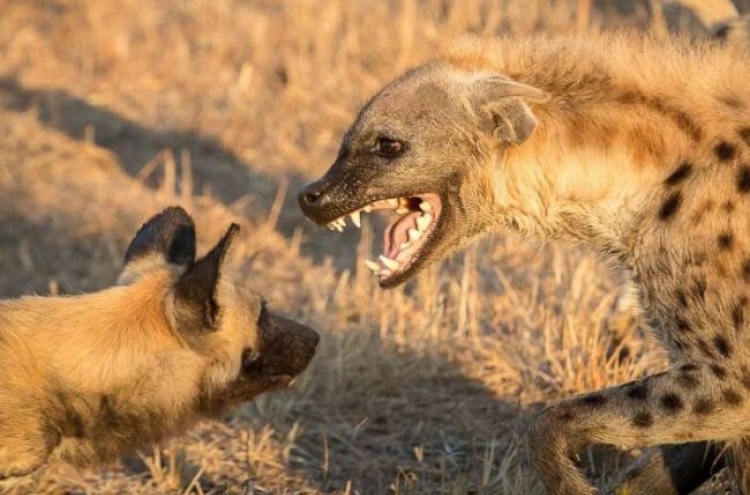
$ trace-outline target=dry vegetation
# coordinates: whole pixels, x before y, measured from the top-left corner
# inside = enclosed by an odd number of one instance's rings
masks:
[[[361,262],[371,249],[373,223],[336,235],[305,222],[294,201],[294,190],[329,167],[340,135],[361,103],[387,80],[463,33],[521,33],[537,30],[554,32],[623,26],[642,30],[652,22],[641,2],[602,1],[589,10],[587,1],[541,0],[394,0],[373,2],[341,0],[0,0],[0,296],[90,291],[113,283],[128,239],[147,216],[167,204],[181,203],[196,217],[201,239],[212,243],[232,219],[245,226],[235,263],[277,308],[319,329],[325,338],[313,366],[289,392],[266,396],[234,413],[222,423],[208,423],[170,445],[98,470],[80,471],[60,466],[47,469],[36,490],[43,493],[94,493],[399,494],[460,495],[541,493],[525,455],[524,434],[540,406],[572,393],[621,382],[663,366],[663,356],[627,319],[616,333],[609,327],[622,276],[579,250],[559,245],[540,246],[514,237],[496,236],[397,291],[381,292]],[[630,455],[600,449],[591,452],[590,473],[607,479]]]

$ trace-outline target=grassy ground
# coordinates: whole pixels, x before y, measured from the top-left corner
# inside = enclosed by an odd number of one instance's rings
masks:
[[[643,3],[602,1],[589,12],[586,2],[556,0],[412,0],[371,2],[342,0],[99,0],[0,0],[0,295],[75,293],[104,287],[114,282],[128,239],[147,216],[168,204],[181,203],[195,216],[204,247],[215,241],[231,220],[244,226],[234,263],[277,309],[319,328],[324,339],[314,364],[290,391],[264,397],[232,413],[223,423],[207,423],[167,446],[97,470],[79,471],[57,465],[45,471],[37,490],[43,493],[173,493],[466,495],[542,493],[526,458],[525,433],[539,407],[568,395],[624,381],[663,367],[663,356],[632,322],[613,311],[623,277],[590,256],[566,245],[540,245],[509,236],[495,236],[398,290],[381,292],[362,264],[374,242],[373,223],[339,235],[318,229],[304,220],[293,199],[297,187],[328,169],[341,134],[362,102],[387,80],[463,33],[560,32],[621,26],[643,30],[652,22]],[[598,449],[590,453],[589,473],[606,481],[633,454]]]

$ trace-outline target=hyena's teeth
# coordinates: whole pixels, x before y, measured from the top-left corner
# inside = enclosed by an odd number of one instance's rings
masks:
[[[423,214],[416,219],[417,226],[420,231],[426,231],[426,230],[432,221],[432,216],[428,214]]]
[[[343,232],[346,226],[345,217],[341,217],[331,222],[331,223],[335,229],[339,231],[339,232]]]
[[[372,210],[372,205],[368,205],[364,207],[360,210],[366,213],[370,213]]]
[[[379,260],[386,268],[393,271],[398,269],[400,265],[399,262],[396,261],[389,258],[384,255],[380,255]]]
[[[395,210],[397,214],[402,215],[409,213],[410,209],[408,207],[400,206]]]
[[[353,223],[357,228],[361,228],[361,223],[360,212],[359,210],[350,214],[351,219]]]
[[[407,233],[410,242],[414,242],[421,238],[422,234],[419,230],[415,229],[409,229]]]
[[[398,199],[398,203],[399,207],[408,208],[409,204],[409,200],[407,198],[401,197],[399,198]]]
[[[389,198],[386,202],[390,208],[394,209],[398,208],[399,204],[399,203],[398,199],[394,198],[390,199]]]
[[[419,208],[425,213],[430,213],[433,209],[431,204],[428,202],[423,200],[419,205]]]
[[[368,269],[370,269],[373,273],[373,274],[377,275],[381,272],[381,268],[380,264],[374,261],[369,260],[365,260],[364,262]]]

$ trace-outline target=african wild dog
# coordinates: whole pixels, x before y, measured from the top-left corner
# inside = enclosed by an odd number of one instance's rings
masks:
[[[314,355],[319,336],[313,330],[267,311],[262,298],[245,287],[224,261],[239,228],[234,223],[215,247],[197,262],[194,222],[182,208],[172,206],[150,219],[138,232],[127,250],[124,269],[116,286],[86,295],[62,297],[26,297],[0,302],[0,491],[52,460],[83,466],[112,459],[185,431],[202,418],[212,417],[263,392],[288,386],[293,377],[304,370]]]
[[[368,263],[385,289],[404,282],[429,263],[442,259],[493,229],[506,228],[543,239],[569,238],[587,245],[630,270],[646,318],[671,353],[670,369],[620,386],[575,397],[543,410],[531,432],[532,458],[549,493],[571,495],[596,493],[573,461],[582,448],[594,442],[643,447],[676,444],[653,450],[620,484],[618,493],[668,494],[689,492],[723,464],[729,464],[744,494],[750,495],[750,90],[750,63],[715,43],[693,44],[681,39],[650,39],[633,35],[605,33],[588,37],[463,40],[433,60],[390,82],[366,104],[343,139],[336,161],[324,177],[301,190],[298,200],[305,214],[319,224],[341,229],[349,216],[356,225],[362,213],[378,209],[395,210],[397,217],[385,230],[382,257]]]

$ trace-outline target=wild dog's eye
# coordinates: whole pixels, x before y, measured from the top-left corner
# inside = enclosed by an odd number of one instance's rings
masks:
[[[376,153],[384,157],[389,158],[393,158],[399,156],[403,151],[404,146],[402,142],[393,139],[387,138],[380,138],[377,142],[376,149]]]

